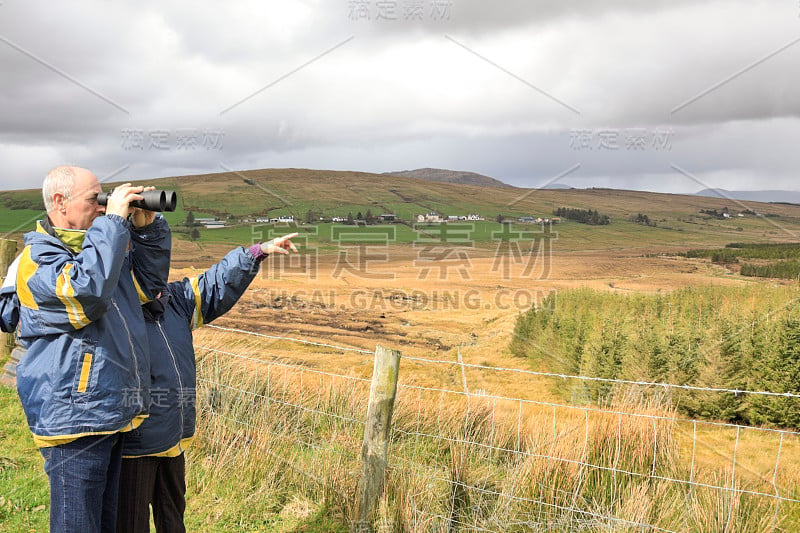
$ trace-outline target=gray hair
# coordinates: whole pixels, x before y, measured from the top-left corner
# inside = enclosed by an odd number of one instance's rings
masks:
[[[60,193],[64,195],[66,199],[70,199],[76,175],[75,174],[72,167],[68,166],[60,166],[51,170],[47,175],[43,183],[42,190],[43,198],[46,212],[49,213],[55,209],[53,198],[54,193]]]

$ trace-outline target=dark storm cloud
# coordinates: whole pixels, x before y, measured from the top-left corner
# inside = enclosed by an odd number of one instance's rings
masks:
[[[0,89],[0,155],[6,168],[0,188],[25,187],[38,183],[48,168],[67,161],[109,173],[121,168],[131,178],[280,166],[387,171],[428,165],[478,171],[521,186],[536,186],[576,164],[582,166],[567,178],[590,187],[593,179],[622,188],[676,176],[670,164],[684,165],[703,179],[758,185],[769,179],[784,186],[799,162],[790,140],[796,136],[800,106],[797,62],[800,58],[800,8],[791,2],[639,1],[634,0],[557,2],[510,0],[497,5],[479,0],[397,0],[392,11],[382,11],[393,2],[319,1],[231,4],[173,1],[128,4],[87,1],[66,3],[4,2],[0,7],[0,64],[6,74]],[[670,149],[631,149],[629,133],[671,131]],[[616,150],[599,145],[616,132]],[[665,187],[684,191],[686,178]],[[187,143],[187,132],[194,132],[195,144]]]

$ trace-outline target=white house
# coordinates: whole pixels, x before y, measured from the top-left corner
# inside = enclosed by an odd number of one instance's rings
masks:
[[[226,227],[224,222],[220,221],[213,221],[209,222],[204,222],[202,226],[206,229],[217,229]]]
[[[415,220],[419,223],[441,223],[443,220],[439,213],[435,212],[430,212],[425,215],[417,215]]]

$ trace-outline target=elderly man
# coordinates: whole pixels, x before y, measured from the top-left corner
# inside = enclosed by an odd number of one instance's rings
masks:
[[[97,178],[87,169],[60,166],[48,174],[42,187],[47,217],[37,223],[36,231],[25,234],[25,245],[17,264],[15,292],[19,302],[19,340],[27,351],[17,367],[17,388],[34,439],[45,459],[45,467],[50,483],[50,531],[88,532],[115,531],[121,449],[120,433],[136,428],[148,412],[150,379],[149,354],[141,305],[163,290],[168,275],[171,241],[169,229],[163,218],[150,212],[131,212],[130,202],[140,199],[144,187],[126,184],[116,188],[104,209],[96,200],[101,188]]]

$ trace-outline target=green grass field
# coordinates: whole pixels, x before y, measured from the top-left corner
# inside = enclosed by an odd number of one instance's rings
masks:
[[[743,223],[748,229],[740,231],[736,227],[713,223],[687,223],[676,221],[669,228],[644,226],[626,221],[619,221],[607,226],[591,226],[570,221],[564,221],[552,226],[550,237],[553,241],[553,249],[561,251],[613,250],[639,248],[644,249],[655,248],[681,250],[698,246],[720,246],[746,237],[767,240],[792,238],[785,232],[776,230],[762,221]],[[221,229],[200,229],[200,243],[224,243],[229,244],[253,242],[270,235],[274,236],[296,231],[307,238],[306,246],[353,243],[420,244],[433,244],[449,231],[445,226],[417,226],[416,230],[402,224],[380,225],[361,227],[325,223],[310,226],[303,224],[298,226],[259,224],[243,224]],[[453,245],[466,241],[472,246],[491,248],[504,240],[525,242],[544,237],[541,225],[512,223],[507,231],[501,224],[491,221],[449,223],[454,235],[446,241]],[[177,238],[184,239],[189,237],[185,230],[175,227]]]
[[[191,450],[187,468],[187,509],[185,519],[188,531],[217,532],[221,533],[282,531],[287,532],[343,532],[347,529],[327,518],[325,508],[303,518],[281,515],[274,501],[244,502],[248,488],[237,475],[218,476],[219,469],[212,457],[207,461],[201,444],[197,450]],[[49,497],[48,480],[43,468],[44,460],[34,444],[15,390],[0,385],[0,533],[43,533],[49,530]]]
[[[36,220],[42,219],[45,213],[43,211],[28,209],[11,210],[0,206],[0,236],[17,236],[23,233],[34,229]]]
[[[164,214],[179,238],[188,238],[188,232],[177,227],[191,210],[195,217],[213,216],[225,220],[230,216],[251,219],[292,215],[298,220],[305,220],[308,210],[327,217],[370,212],[374,215],[392,213],[409,222],[417,214],[436,211],[444,215],[480,214],[488,222],[476,224],[475,239],[477,243],[491,242],[492,221],[500,214],[513,221],[522,216],[550,218],[557,207],[598,210],[612,219],[609,226],[589,226],[566,220],[552,229],[558,234],[558,249],[564,251],[659,247],[681,248],[722,246],[731,242],[797,242],[800,238],[800,206],[751,202],[694,196],[605,189],[543,190],[483,187],[435,182],[365,173],[298,169],[267,169],[147,180],[141,183],[178,191],[179,204],[176,212]],[[38,189],[0,192],[0,232],[18,239],[20,233],[33,227],[33,221],[42,214],[34,209],[9,209],[40,204]],[[219,243],[248,242],[253,232],[248,222],[229,229],[200,230],[200,242]],[[646,214],[656,227],[642,226],[628,220],[629,215]],[[414,234],[397,226],[396,243],[413,242]],[[702,214],[700,210],[720,210],[729,209],[732,218],[722,219]],[[317,228],[318,242],[325,243],[328,233],[324,225]],[[102,184],[106,191],[116,184]],[[765,216],[753,216],[754,211]]]
[[[43,468],[44,461],[34,444],[15,390],[8,387],[0,386],[0,532],[44,532],[48,530],[49,516],[49,494],[47,478]]]

